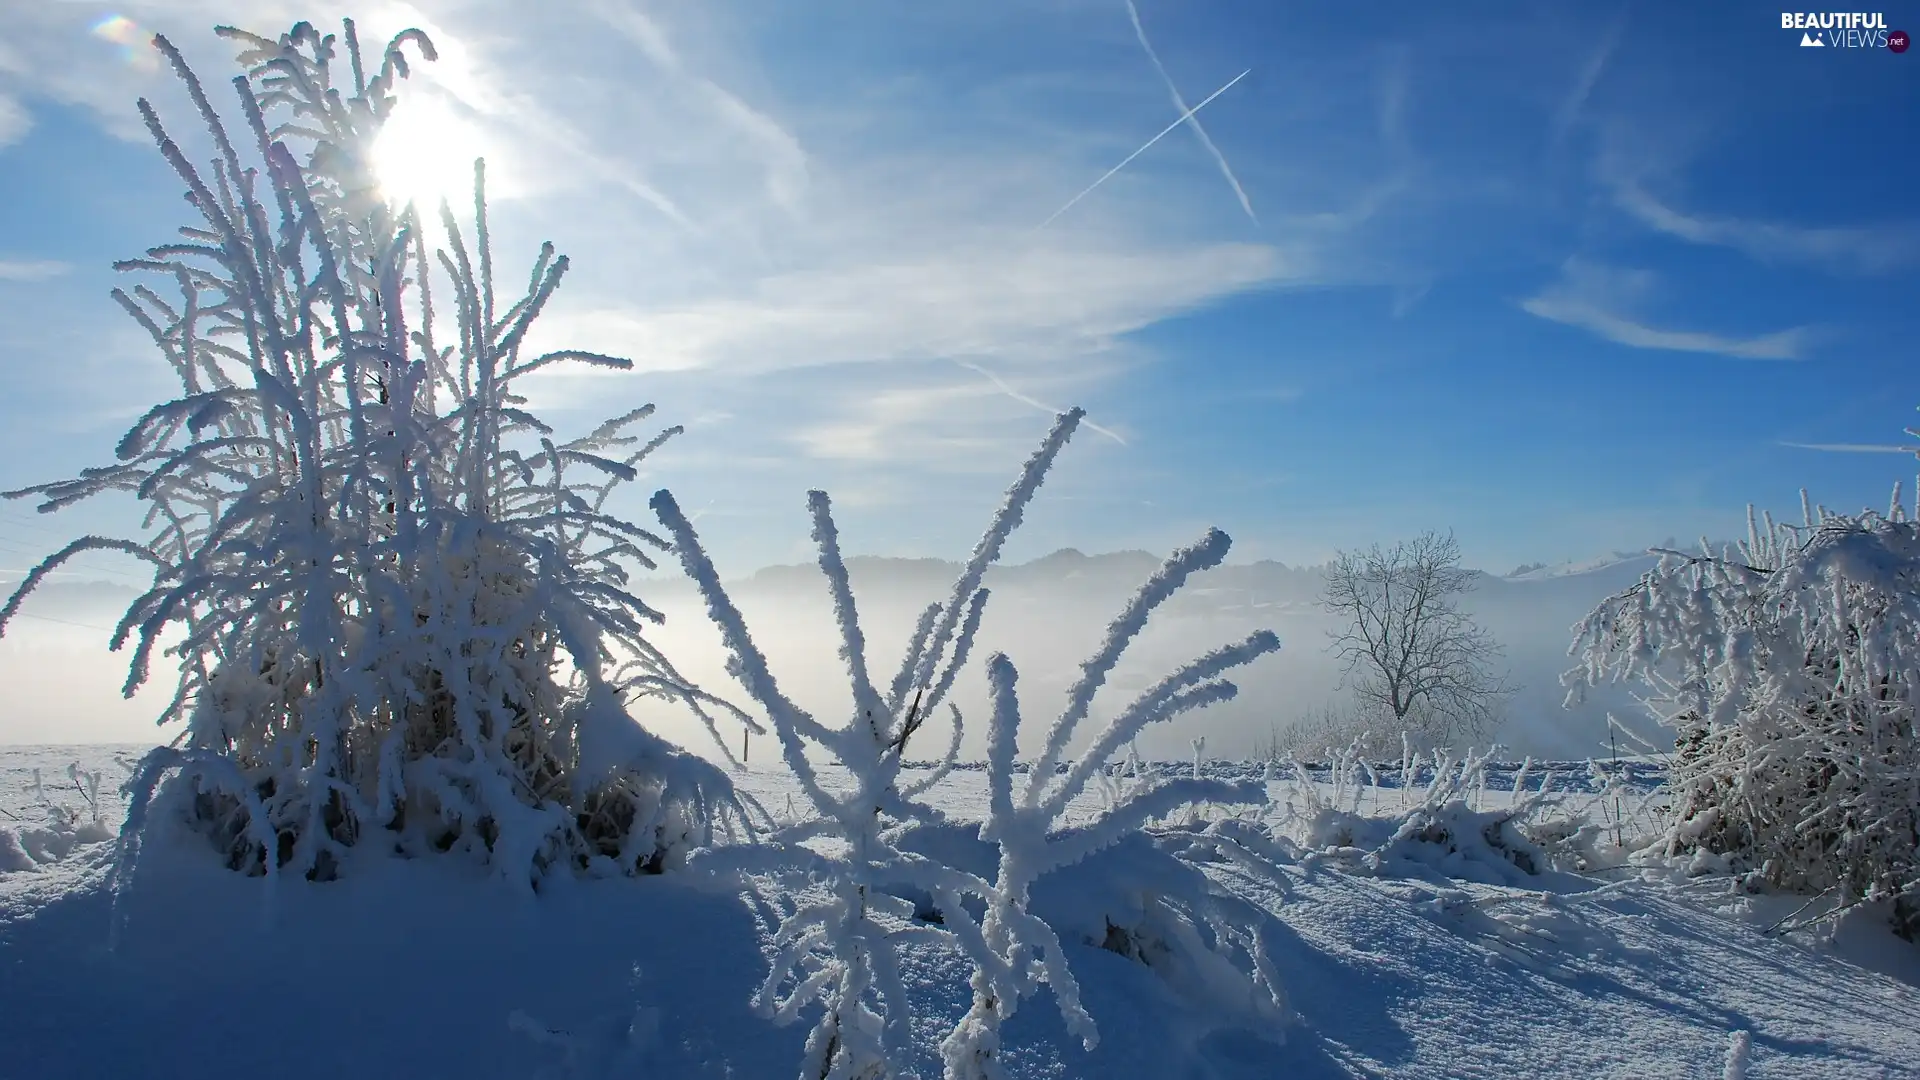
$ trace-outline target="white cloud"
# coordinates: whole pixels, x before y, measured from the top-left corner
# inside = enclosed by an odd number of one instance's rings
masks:
[[[1008,464],[1049,422],[1036,415],[1036,394],[1059,400],[1080,394],[1107,373],[1099,369],[1029,368],[1010,378],[1019,383],[1019,391],[1009,392],[1010,380],[964,364],[897,368],[890,371],[846,372],[830,410],[837,414],[831,419],[799,426],[790,439],[808,458],[874,465],[908,463],[942,474],[1005,473]],[[1097,424],[1100,416],[1083,425],[1125,446],[1124,436]],[[873,389],[856,389],[858,382],[866,382]]]
[[[4,147],[19,140],[32,128],[32,117],[19,101],[4,93],[0,93],[0,147]]]
[[[1624,12],[1610,24],[1580,70],[1574,85],[1555,112],[1551,126],[1551,136],[1554,144],[1561,144],[1579,121],[1588,101],[1619,44],[1627,19]]]
[[[1285,279],[1294,269],[1270,246],[1232,243],[1139,250],[1033,247],[1007,254],[984,246],[970,251],[922,251],[885,261],[824,266],[760,278],[734,293],[658,309],[600,306],[576,313],[563,304],[547,317],[540,340],[631,356],[642,370],[724,369],[746,372],[867,362],[1015,356],[1027,359],[1066,359],[1104,350],[1122,335],[1245,289]]]
[[[1415,191],[1415,181],[1422,165],[1408,133],[1407,118],[1412,59],[1405,48],[1390,48],[1374,79],[1374,129],[1379,152],[1385,163],[1385,172],[1370,180],[1357,180],[1339,185],[1337,197],[1344,205],[1338,209],[1285,215],[1281,220],[1287,224],[1312,233],[1351,233],[1374,221]]]
[[[663,421],[707,428],[672,444],[656,465],[663,480],[722,492],[713,513],[767,521],[758,504],[822,485],[854,504],[916,506],[913,519],[888,526],[904,537],[978,525],[939,506],[966,493],[988,505],[1048,424],[1040,406],[1098,405],[1091,418],[1134,447],[1082,432],[1102,469],[1153,436],[1120,395],[1102,392],[1150,355],[1130,334],[1255,289],[1337,280],[1355,242],[1328,243],[1323,222],[1270,221],[1256,244],[1203,149],[1171,136],[1039,234],[1032,227],[1168,117],[1166,95],[1142,95],[1142,70],[1122,80],[1083,67],[1048,73],[1037,91],[1029,74],[919,71],[847,78],[766,66],[729,11],[704,5],[641,6],[626,0],[550,6],[536,19],[506,0],[378,1],[361,11],[362,42],[375,46],[406,25],[426,29],[440,53],[401,92],[435,97],[484,138],[500,281],[520,282],[537,243],[550,237],[573,262],[530,347],[580,347],[634,358],[640,375],[557,375],[529,388],[539,410],[612,412],[658,399]],[[184,140],[200,135],[170,74],[137,70],[88,30],[89,10],[0,9],[0,41],[14,40],[18,71],[0,61],[0,89],[31,84],[34,95],[90,108],[124,134],[134,96],[149,95]],[[231,51],[207,30],[235,13],[217,0],[132,0],[127,15],[174,38],[224,105]],[[1379,88],[1377,137],[1396,176],[1365,211],[1402,189],[1407,147],[1404,78],[1389,70]],[[325,30],[340,6],[327,0],[301,11],[271,0],[244,15],[249,28],[271,32],[304,15]],[[1304,178],[1265,176],[1260,182],[1353,191],[1329,165]],[[974,18],[957,8],[929,18]]]
[[[873,464],[904,459],[935,466],[942,471],[1005,471],[989,452],[998,447],[1001,441],[951,423],[970,404],[976,414],[981,400],[993,397],[995,392],[960,383],[921,391],[895,390],[874,395],[870,400],[855,404],[846,416],[804,427],[795,432],[794,442],[809,458]],[[935,418],[949,421],[936,429]]]
[[[1786,447],[1824,452],[1847,453],[1870,453],[1914,455],[1920,451],[1920,447],[1897,445],[1875,444],[1833,443],[1808,443],[1788,441],[1782,441],[1779,445]]]
[[[50,260],[16,260],[0,258],[0,281],[29,282],[45,280],[69,272],[70,266],[66,263]]]
[[[1733,218],[1711,217],[1684,213],[1660,201],[1635,182],[1623,182],[1615,186],[1615,201],[1625,212],[1652,229],[1693,243],[1737,250],[1761,262],[1804,264],[1842,273],[1875,274],[1892,272],[1920,262],[1920,222],[1895,221],[1869,227],[1809,227]]]
[[[1581,300],[1543,295],[1523,302],[1523,309],[1539,317],[1588,330],[1610,341],[1637,348],[1709,353],[1741,358],[1790,360],[1798,358],[1804,345],[1804,331],[1795,329],[1749,338],[1735,338],[1709,333],[1658,328],[1647,325]]]
[[[1083,181],[1102,149],[1059,137],[1081,127],[1030,114],[1032,102],[990,102],[1010,116],[958,116],[956,132],[985,122],[997,133],[989,141],[932,132],[921,105],[885,96],[810,103],[804,110],[772,98],[752,56],[702,11],[640,9],[624,0],[604,0],[530,24],[513,4],[464,1],[378,4],[359,20],[368,51],[400,27],[419,26],[434,39],[440,58],[417,66],[406,92],[444,97],[485,130],[501,260],[518,263],[537,239],[552,235],[575,264],[544,329],[549,339],[633,356],[644,370],[761,370],[873,360],[1069,356],[1107,348],[1116,337],[1253,287],[1306,275],[1305,251],[1181,235],[1179,202],[1195,194],[1156,173],[1132,173],[1077,210],[1075,228],[1020,235]],[[94,13],[77,5],[29,5],[0,14],[0,31],[18,43],[0,64],[0,76],[45,96],[125,118],[133,96],[152,94],[171,124],[191,134],[170,75],[133,70],[116,46],[88,30]],[[163,30],[187,51],[218,102],[229,50],[205,29],[233,16],[212,0],[134,0],[125,13],[144,30]],[[292,11],[277,0],[248,12],[248,25],[265,32],[286,25]],[[703,31],[693,51],[678,40],[682,23]],[[607,40],[626,46],[632,60],[610,65]],[[304,14],[327,30],[335,3]],[[597,48],[593,64],[574,59],[585,48]],[[1018,120],[1017,136],[993,125]]]
[[[1754,336],[1742,337],[1650,325],[1624,310],[1652,289],[1654,278],[1650,272],[1621,270],[1571,258],[1563,265],[1561,279],[1519,306],[1537,317],[1587,330],[1612,342],[1636,348],[1705,353],[1747,359],[1793,360],[1801,358],[1810,343],[1810,330],[1800,327]]]
[[[807,159],[799,140],[772,117],[712,80],[690,71],[659,25],[622,0],[592,0],[587,7],[594,15],[639,48],[666,73],[676,79],[719,119],[722,124],[747,140],[760,155],[766,175],[766,191],[773,202],[792,213],[798,211],[807,186]]]
[[[213,0],[132,0],[114,10],[83,3],[31,3],[6,5],[0,13],[0,92],[28,101],[40,99],[80,106],[94,113],[106,129],[120,138],[142,141],[147,137],[133,106],[135,98],[171,88],[171,73],[163,71],[148,43],[155,33],[164,33],[194,59],[231,56],[231,50],[212,38],[211,27],[233,21],[233,6]],[[262,27],[292,25],[294,6],[281,0],[262,0],[249,6],[248,25]]]

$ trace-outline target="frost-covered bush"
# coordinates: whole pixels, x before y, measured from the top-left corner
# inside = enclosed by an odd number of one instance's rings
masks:
[[[0,629],[33,589],[69,557],[91,550],[122,552],[151,565],[154,585],[130,605],[111,644],[135,642],[126,693],[146,682],[155,651],[178,658],[178,685],[159,721],[185,720],[186,730],[136,777],[127,826],[131,852],[157,780],[176,769],[165,803],[218,843],[236,870],[332,877],[350,849],[371,841],[406,852],[459,849],[482,855],[506,878],[530,883],[555,867],[622,873],[661,868],[740,811],[725,776],[637,727],[623,701],[634,696],[675,700],[709,721],[721,704],[688,685],[643,634],[660,616],[628,590],[626,564],[647,565],[666,541],[605,511],[608,493],[677,428],[644,439],[629,432],[653,410],[642,406],[565,442],[523,407],[519,381],[557,362],[628,368],[628,361],[576,351],[529,355],[522,345],[569,267],[545,245],[522,288],[509,289],[494,260],[479,161],[470,218],[438,208],[444,245],[430,251],[418,207],[389,205],[377,190],[370,149],[409,70],[408,50],[431,60],[434,47],[418,30],[399,34],[376,56],[364,56],[349,21],[343,38],[348,75],[335,71],[341,42],[302,23],[276,39],[222,28],[239,50],[238,125],[229,126],[172,44],[154,39],[197,107],[212,160],[198,167],[145,99],[138,110],[201,220],[119,268],[148,276],[112,295],[146,331],[181,383],[179,396],[149,410],[117,445],[116,462],[9,496],[37,495],[43,512],[118,491],[146,508],[139,539],[79,538],[36,567],[0,612]]]
[[[1297,803],[1289,801],[1288,815],[1295,820],[1303,849],[1314,858],[1330,860],[1354,872],[1387,877],[1448,878],[1517,886],[1550,868],[1547,853],[1527,835],[1521,824],[1545,804],[1547,784],[1532,793],[1524,792],[1524,769],[1509,805],[1486,808],[1486,769],[1493,750],[1456,760],[1434,751],[1430,783],[1416,792],[1407,789],[1417,761],[1409,746],[1400,768],[1403,802],[1398,808],[1385,809],[1376,796],[1373,813],[1362,812],[1360,787],[1339,779],[1350,771],[1335,763],[1336,786],[1330,797],[1321,793],[1303,765],[1293,762]]]
[[[1659,840],[1660,855],[1690,857],[1697,868],[1737,872],[1779,888],[1812,893],[1835,891],[1845,900],[1890,898],[1902,933],[1920,932],[1920,742],[1915,729],[1915,686],[1920,683],[1920,529],[1896,493],[1888,514],[1843,515],[1807,508],[1801,526],[1751,520],[1747,541],[1718,554],[1669,552],[1636,586],[1604,603],[1575,629],[1583,663],[1567,676],[1575,691],[1605,679],[1637,678],[1653,688],[1652,703],[1676,734],[1670,774],[1671,823]]]
[[[776,831],[762,843],[700,853],[695,862],[733,885],[771,879],[796,898],[773,939],[775,953],[755,1003],[780,1023],[819,1009],[800,1070],[802,1078],[889,1077],[910,1052],[912,1031],[896,948],[905,939],[930,937],[959,952],[973,966],[971,1007],[940,1048],[949,1079],[999,1077],[999,1028],[1025,998],[1048,986],[1067,1026],[1090,1046],[1097,1037],[1061,943],[1076,938],[1138,958],[1188,989],[1238,980],[1241,1000],[1264,1022],[1285,1018],[1284,1002],[1260,942],[1258,913],[1209,886],[1204,876],[1140,835],[1145,825],[1195,802],[1263,803],[1262,786],[1179,777],[1116,789],[1106,809],[1091,821],[1070,825],[1065,812],[1143,727],[1234,696],[1235,687],[1219,676],[1279,647],[1265,630],[1198,658],[1151,686],[1104,724],[1075,761],[1067,754],[1099,690],[1152,611],[1196,572],[1220,563],[1231,541],[1217,530],[1169,559],[1113,622],[1102,645],[1085,663],[1035,762],[1016,767],[1021,717],[1014,665],[1004,654],[989,658],[988,813],[985,823],[953,823],[922,798],[951,771],[960,751],[965,720],[947,698],[974,644],[988,592],[979,585],[1083,414],[1075,409],[1061,418],[1010,490],[945,601],[924,611],[890,683],[876,683],[826,493],[809,495],[820,566],[834,604],[853,709],[838,727],[821,723],[785,696],[677,502],[664,490],[652,502],[730,651],[730,669],[770,719],[784,755],[816,815]],[[908,783],[901,776],[907,748],[942,704],[948,705],[949,743],[940,765]],[[822,758],[845,768],[847,784],[831,782],[814,763]]]
[[[67,767],[66,776],[84,804],[85,809],[55,799],[46,787],[40,769],[33,769],[30,789],[35,807],[42,813],[41,823],[34,825],[9,812],[0,811],[7,821],[0,824],[0,872],[32,871],[67,858],[78,848],[110,840],[114,836],[103,820],[100,803],[101,773],[82,770],[77,762]]]

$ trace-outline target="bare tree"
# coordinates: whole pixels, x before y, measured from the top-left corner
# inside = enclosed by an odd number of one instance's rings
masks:
[[[1344,628],[1332,633],[1335,654],[1347,664],[1343,684],[1352,691],[1364,712],[1373,712],[1396,727],[1392,737],[1408,731],[1426,743],[1472,741],[1494,728],[1501,701],[1513,690],[1493,668],[1501,652],[1489,633],[1459,608],[1459,598],[1473,588],[1473,573],[1461,568],[1458,544],[1452,535],[1428,532],[1383,551],[1377,544],[1362,551],[1339,553],[1329,569],[1321,606],[1344,621]]]

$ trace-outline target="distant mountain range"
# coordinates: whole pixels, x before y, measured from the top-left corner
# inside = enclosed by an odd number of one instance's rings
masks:
[[[1065,548],[1026,563],[991,567],[985,576],[988,587],[1047,587],[1087,591],[1137,584],[1159,567],[1163,558],[1140,549],[1090,555],[1073,548]],[[1209,596],[1217,606],[1236,593],[1239,603],[1258,607],[1265,603],[1316,602],[1324,584],[1324,566],[1295,566],[1264,559],[1253,563],[1221,565],[1197,579],[1181,596]],[[1576,583],[1566,587],[1582,592],[1607,584],[1627,588],[1658,560],[1644,551],[1615,553],[1588,560],[1554,565],[1533,562],[1501,576],[1475,570],[1478,588],[1504,597],[1517,587],[1530,594],[1537,587],[1557,582]],[[938,559],[853,556],[847,559],[849,576],[882,587],[937,582],[950,585],[962,568],[961,562]],[[808,564],[767,566],[730,586],[751,589],[819,588],[818,566]],[[679,578],[655,579],[669,587],[686,585]]]

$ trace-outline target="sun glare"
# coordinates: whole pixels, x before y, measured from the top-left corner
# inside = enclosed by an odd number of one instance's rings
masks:
[[[399,102],[377,137],[373,149],[374,169],[383,194],[397,206],[414,203],[426,219],[436,219],[442,199],[451,203],[457,213],[470,204],[473,180],[473,160],[486,154],[474,127],[446,104],[423,96]]]

